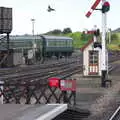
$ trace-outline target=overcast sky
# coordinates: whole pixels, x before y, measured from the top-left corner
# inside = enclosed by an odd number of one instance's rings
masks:
[[[12,7],[13,9],[13,29],[11,34],[32,34],[32,25],[31,18],[34,18],[35,20],[35,34],[41,34],[49,31],[54,29],[58,29],[62,30],[67,27],[69,27],[71,28],[73,32],[79,31],[83,31],[85,29],[92,29],[94,25],[97,25],[100,29],[101,27],[101,12],[97,11],[93,12],[93,13],[90,18],[86,18],[85,16],[86,12],[90,9],[91,5],[93,4],[95,0],[0,0],[0,6],[8,7]],[[109,13],[108,11],[107,18],[107,27],[112,29],[112,30],[117,28],[120,27],[120,13],[119,15],[120,9],[120,0],[109,0],[109,1],[111,5],[111,9]],[[47,12],[47,9],[48,5],[57,10],[54,12]],[[100,9],[101,5],[101,3],[99,6]]]

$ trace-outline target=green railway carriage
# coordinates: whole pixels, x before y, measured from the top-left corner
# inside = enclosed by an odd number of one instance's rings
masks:
[[[42,40],[40,36],[34,36],[28,35],[30,36],[27,35],[23,35],[25,36],[10,36],[10,47],[16,49],[20,48],[23,49],[30,49],[34,47],[34,44],[36,44],[35,48],[37,49],[41,48],[42,44]]]
[[[26,60],[30,59],[34,60],[32,59],[39,60],[44,60],[44,58],[48,57],[57,56],[55,57],[59,58],[63,56],[68,56],[72,55],[73,49],[73,42],[72,38],[68,37],[61,36],[57,36],[41,35],[33,35],[35,36],[29,35],[19,35],[15,36],[10,36],[9,48],[15,50],[13,51],[22,52],[22,55],[25,59]],[[4,40],[4,42],[0,44],[5,47],[6,49],[7,47],[7,41],[6,44]]]
[[[42,52],[42,48],[43,44],[42,46],[43,43],[42,38],[39,36],[26,35],[23,35],[19,36],[10,36],[10,48],[14,49],[15,50],[19,49],[23,51],[23,56],[28,55],[29,50],[33,50],[33,52],[37,53],[41,53]]]
[[[58,36],[48,36],[46,35],[41,37],[45,40],[45,48],[44,46],[45,49],[44,50],[46,55],[50,57],[54,55],[57,57],[66,56],[70,56],[72,54],[73,50],[73,42],[72,38],[68,37]]]

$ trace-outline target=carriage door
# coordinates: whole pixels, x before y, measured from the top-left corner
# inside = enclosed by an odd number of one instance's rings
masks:
[[[99,70],[98,65],[99,65],[98,60],[99,54],[98,53],[99,51],[94,50],[90,50],[89,53],[89,75],[98,75]]]

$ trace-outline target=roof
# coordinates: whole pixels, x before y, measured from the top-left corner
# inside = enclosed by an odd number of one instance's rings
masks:
[[[40,39],[41,39],[41,36],[37,35],[32,36],[34,35],[17,35],[15,36],[10,36],[10,39],[13,40],[21,40],[19,39],[24,40],[24,39],[27,40]]]
[[[80,50],[83,52],[92,42],[93,44],[93,39],[89,40]]]
[[[43,37],[46,39],[57,39],[55,40],[60,39],[64,39],[68,40],[68,39],[72,40],[72,38],[70,37],[62,36],[58,36],[44,35],[33,35],[35,36],[31,35],[18,35],[16,36],[10,36],[10,39],[13,39],[18,40],[16,39],[20,40],[18,39],[24,39],[28,40],[33,39],[41,39]]]
[[[57,36],[45,35],[40,35],[42,36],[46,39],[71,39],[72,41],[72,38],[71,37],[61,36]]]

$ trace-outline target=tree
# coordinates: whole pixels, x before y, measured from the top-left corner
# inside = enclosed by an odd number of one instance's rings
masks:
[[[50,33],[55,34],[61,34],[61,30],[57,29],[54,30]]]
[[[58,29],[57,29],[50,31],[44,34],[51,34],[58,35],[62,33],[62,31]]]
[[[72,33],[72,32],[71,28],[64,28],[63,33],[64,34]]]

